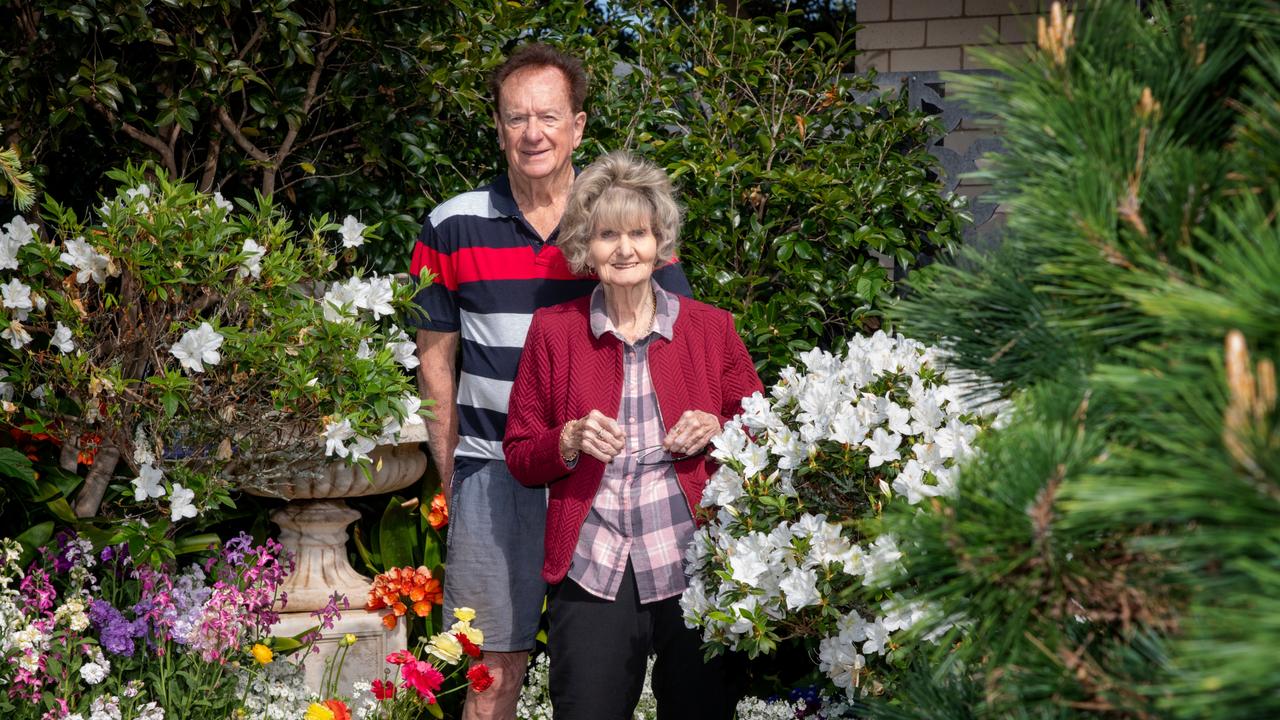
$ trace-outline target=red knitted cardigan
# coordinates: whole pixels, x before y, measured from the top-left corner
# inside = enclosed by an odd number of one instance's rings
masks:
[[[550,486],[543,577],[552,584],[565,578],[583,525],[606,466],[584,452],[572,470],[564,463],[558,447],[562,425],[595,409],[613,418],[620,407],[623,377],[622,342],[610,332],[595,338],[589,327],[590,296],[535,312],[510,397],[503,450],[511,473],[525,486]],[[665,429],[673,427],[685,410],[698,409],[718,416],[723,423],[741,411],[741,400],[763,387],[729,313],[681,296],[671,342],[659,336],[649,342],[649,367]],[[675,463],[675,473],[694,517],[707,479],[717,466],[708,453]]]

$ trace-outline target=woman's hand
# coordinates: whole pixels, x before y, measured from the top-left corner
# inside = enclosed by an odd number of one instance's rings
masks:
[[[562,453],[575,450],[584,452],[605,463],[610,462],[624,447],[626,438],[616,420],[605,415],[597,410],[592,410],[587,416],[570,422],[574,425],[564,435],[565,443],[562,443]]]
[[[667,451],[677,455],[691,455],[700,452],[714,436],[722,430],[717,416],[701,410],[686,410],[663,440],[662,445]]]

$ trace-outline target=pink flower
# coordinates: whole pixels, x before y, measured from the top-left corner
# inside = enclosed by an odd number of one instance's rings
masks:
[[[436,703],[434,692],[443,685],[444,678],[440,671],[427,662],[419,660],[413,660],[404,664],[401,669],[401,674],[407,687],[411,687],[429,703]]]
[[[414,657],[408,650],[399,650],[387,655],[386,662],[396,665],[403,665],[416,659]]]

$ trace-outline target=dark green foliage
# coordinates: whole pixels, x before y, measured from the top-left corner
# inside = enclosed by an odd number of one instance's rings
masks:
[[[1280,354],[1280,267],[1279,116],[1280,32],[1275,3],[1184,1],[1151,5],[1147,19],[1130,3],[1092,3],[1078,9],[1073,43],[1061,64],[1044,51],[1025,64],[1002,63],[1005,77],[972,80],[966,92],[1004,121],[1009,151],[988,172],[1011,211],[1006,244],[998,252],[932,273],[899,311],[904,329],[952,348],[956,364],[988,374],[1017,405],[1008,427],[986,438],[984,455],[962,471],[957,502],[931,512],[886,518],[886,528],[909,540],[909,573],[947,613],[967,618],[950,636],[960,644],[933,651],[941,667],[921,676],[930,686],[957,682],[948,673],[958,671],[984,690],[968,707],[977,717],[1272,717],[1280,713],[1280,602],[1280,413],[1277,409],[1274,362]],[[927,717],[931,693],[902,692],[890,704],[894,710]]]
[[[132,159],[158,159],[172,174],[233,197],[272,192],[300,215],[358,215],[366,224],[380,223],[381,243],[365,246],[366,261],[382,270],[404,270],[412,243],[430,206],[491,178],[503,168],[491,123],[485,78],[513,45],[527,39],[547,39],[582,57],[591,75],[587,136],[576,160],[583,165],[607,150],[628,146],[660,162],[676,177],[688,215],[683,256],[697,296],[734,312],[750,349],[769,376],[796,352],[817,345],[833,348],[848,334],[877,327],[894,285],[882,262],[903,267],[958,240],[961,220],[928,173],[933,161],[924,149],[934,129],[893,95],[865,106],[851,102],[850,92],[870,89],[867,79],[841,76],[852,63],[852,44],[812,27],[813,13],[740,20],[723,11],[673,12],[667,3],[643,0],[609,4],[476,2],[418,3],[162,2],[131,0],[13,2],[13,22],[0,25],[0,122],[46,190],[71,208],[95,205],[103,171]]]

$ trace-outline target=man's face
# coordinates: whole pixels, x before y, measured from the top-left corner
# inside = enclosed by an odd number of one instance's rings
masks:
[[[501,86],[496,120],[499,143],[506,156],[510,172],[527,180],[538,180],[551,177],[571,166],[573,150],[580,144],[586,118],[585,112],[572,112],[568,79],[557,69],[552,67],[525,67],[508,76]]]

